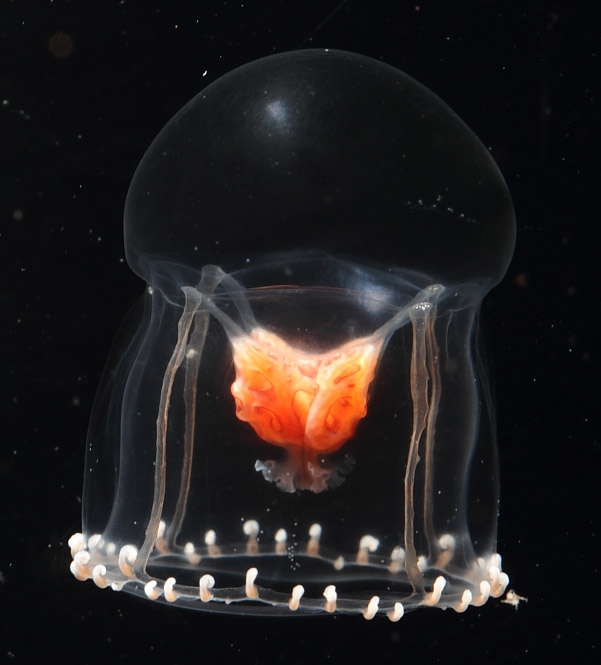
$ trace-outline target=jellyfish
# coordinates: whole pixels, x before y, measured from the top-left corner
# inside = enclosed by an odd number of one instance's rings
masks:
[[[503,594],[508,581],[496,549],[499,491],[493,402],[477,319],[482,298],[503,276],[513,253],[515,224],[511,198],[499,169],[478,138],[441,99],[398,69],[355,53],[311,49],[269,56],[235,69],[201,91],[170,120],[148,149],[134,175],[125,205],[124,237],[128,264],[148,285],[112,351],[94,406],[87,441],[83,498],[83,530],[70,539],[74,577],[162,603],[206,611],[261,615],[355,613],[397,621],[404,613],[425,606],[461,611]]]

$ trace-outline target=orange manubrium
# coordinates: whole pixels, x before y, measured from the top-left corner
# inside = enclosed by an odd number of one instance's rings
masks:
[[[236,377],[231,389],[236,402],[236,414],[239,419],[250,424],[260,438],[267,442],[290,450],[299,447],[310,453],[331,453],[341,448],[353,435],[359,422],[367,413],[368,389],[373,377],[384,339],[364,338],[343,345],[325,353],[309,353],[293,347],[276,335],[263,329],[256,328],[247,336],[233,338],[232,343]]]

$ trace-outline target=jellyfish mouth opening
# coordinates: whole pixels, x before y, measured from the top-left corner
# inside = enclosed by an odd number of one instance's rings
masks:
[[[296,459],[293,454],[285,451],[278,459],[261,460],[257,459],[255,463],[255,470],[261,473],[267,481],[273,483],[283,492],[292,493],[298,491],[309,491],[317,493],[340,486],[351,473],[356,460],[351,454],[340,451],[330,455],[320,455],[312,454],[304,462]],[[305,451],[301,450],[297,453],[302,456]]]

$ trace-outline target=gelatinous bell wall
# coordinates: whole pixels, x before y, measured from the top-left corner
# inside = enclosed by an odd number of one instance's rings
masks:
[[[127,262],[148,284],[144,298],[109,362],[96,400],[87,443],[82,532],[71,539],[74,576],[159,601],[196,609],[257,614],[355,612],[398,620],[405,612],[425,605],[463,610],[503,594],[508,580],[496,550],[498,486],[493,410],[487,372],[478,337],[477,320],[482,297],[503,277],[513,250],[515,226],[511,199],[499,170],[481,142],[438,97],[402,72],[363,56],[339,51],[303,50],[273,56],[247,64],[209,85],[174,116],[153,142],[134,175],[124,211]]]

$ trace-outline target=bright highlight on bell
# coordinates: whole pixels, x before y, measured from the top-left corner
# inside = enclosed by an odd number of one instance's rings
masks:
[[[481,142],[438,97],[402,72],[372,59],[341,51],[305,50],[267,57],[234,70],[199,93],[162,130],[140,163],[129,190],[124,218],[127,263],[149,285],[113,350],[94,406],[88,438],[83,499],[83,532],[70,538],[75,578],[191,609],[248,614],[360,613],[368,620],[381,615],[395,621],[418,607],[451,608],[461,612],[504,594],[508,581],[496,549],[498,486],[493,407],[477,320],[481,299],[504,276],[514,248],[515,224],[511,199],[499,170]]]

